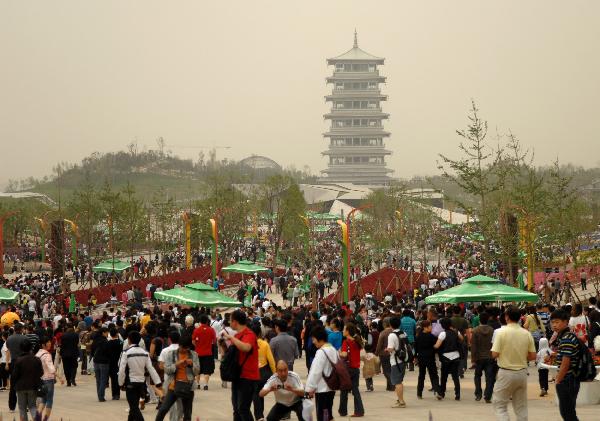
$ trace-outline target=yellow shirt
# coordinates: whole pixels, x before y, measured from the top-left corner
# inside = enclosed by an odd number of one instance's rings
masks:
[[[8,311],[4,313],[0,319],[0,322],[2,326],[7,326],[12,327],[15,321],[20,321],[20,319],[17,313],[9,311]]]
[[[274,374],[276,371],[276,366],[272,352],[268,342],[262,339],[257,339],[258,347],[258,355],[259,369],[269,364],[270,368]]]
[[[144,314],[140,319],[140,323],[142,330],[145,326],[151,319],[149,314]]]
[[[531,334],[516,323],[510,323],[505,326],[495,331],[491,352],[499,353],[497,360],[499,367],[509,370],[519,370],[527,368],[528,352],[535,352],[535,347],[533,338]]]

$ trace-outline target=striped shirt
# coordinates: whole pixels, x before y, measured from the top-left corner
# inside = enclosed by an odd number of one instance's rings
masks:
[[[570,364],[569,369],[567,373],[572,374],[576,374],[577,367],[580,353],[579,348],[579,344],[580,342],[576,335],[571,332],[567,330],[559,337],[558,341],[558,348],[556,360],[556,364],[560,366],[564,357],[570,357]]]

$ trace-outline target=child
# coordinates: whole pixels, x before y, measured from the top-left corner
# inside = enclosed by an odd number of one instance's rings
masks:
[[[539,397],[547,396],[548,384],[548,379],[549,369],[541,367],[541,363],[544,363],[545,358],[553,353],[552,352],[549,346],[548,339],[542,337],[539,342],[539,350],[536,358],[536,362],[538,369],[539,383],[541,390]]]
[[[365,381],[368,392],[374,392],[373,382],[373,378],[375,375],[380,373],[380,361],[378,357],[370,351],[361,350],[361,360],[363,361],[363,365],[362,374]]]

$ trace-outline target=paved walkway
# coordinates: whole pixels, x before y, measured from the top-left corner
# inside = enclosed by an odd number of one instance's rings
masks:
[[[385,380],[382,375],[375,377],[375,392],[362,394],[366,413],[365,420],[383,420],[387,417],[405,420],[427,420],[430,410],[434,421],[464,420],[465,416],[474,421],[485,420],[494,421],[492,405],[475,401],[473,397],[473,371],[469,370],[462,382],[462,399],[459,403],[450,398],[440,402],[435,400],[432,393],[425,391],[423,400],[416,400],[416,372],[408,372],[405,380],[407,409],[393,409],[389,406],[395,401],[393,393],[385,391]],[[78,376],[78,386],[70,388],[58,385],[56,390],[55,407],[52,419],[65,421],[120,420],[127,420],[127,403],[123,395],[120,401],[97,402],[95,391],[95,380],[93,376]],[[210,382],[210,391],[197,391],[194,403],[193,420],[199,419],[203,421],[224,421],[232,419],[229,389],[222,389],[217,374]],[[559,421],[560,417],[553,393],[548,397],[538,398],[537,371],[532,368],[529,380],[529,420]],[[579,407],[578,413],[580,421],[594,421],[599,419],[600,405]],[[2,421],[12,421],[14,416],[18,420],[18,414],[8,413],[8,392],[0,392],[0,412],[3,416]],[[154,420],[156,413],[156,405],[150,405],[143,411],[146,421]],[[296,363],[297,370],[304,380],[307,372],[303,359]],[[273,404],[272,394],[266,398],[265,408],[267,412]],[[453,396],[452,384],[449,382],[448,396]],[[348,410],[352,414],[352,401],[350,397]],[[337,398],[334,405],[334,415],[337,415]],[[364,390],[364,381],[361,380],[361,390]]]

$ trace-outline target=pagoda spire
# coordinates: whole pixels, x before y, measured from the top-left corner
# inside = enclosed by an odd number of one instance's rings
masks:
[[[354,35],[354,43],[353,48],[358,48],[357,32],[355,28]]]

